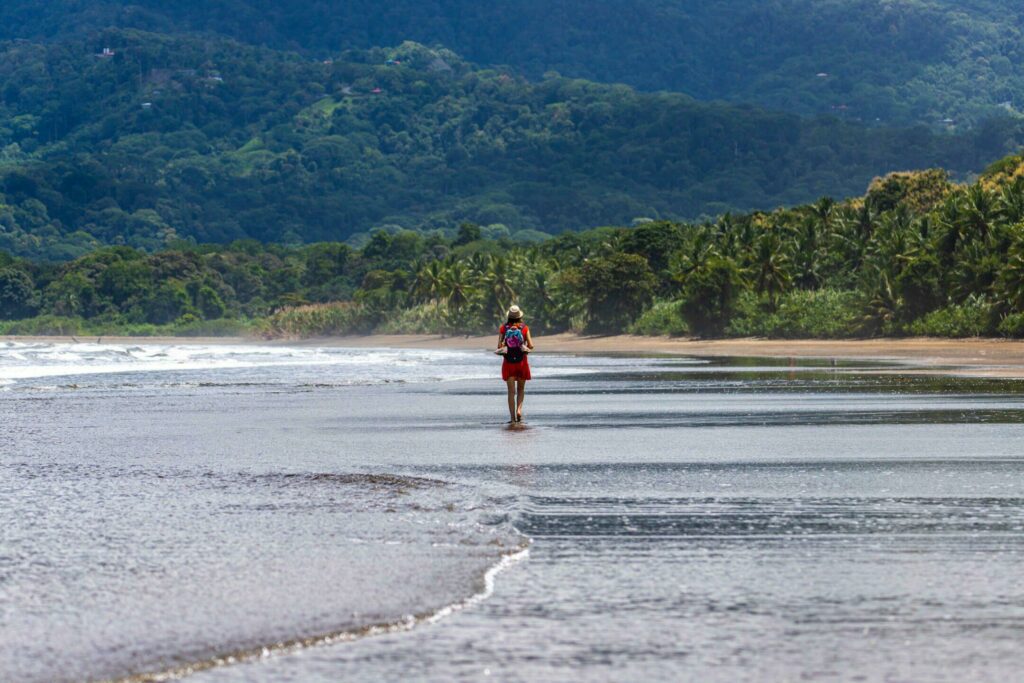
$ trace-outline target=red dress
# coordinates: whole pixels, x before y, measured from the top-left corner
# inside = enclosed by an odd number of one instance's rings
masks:
[[[505,381],[512,379],[528,380],[532,379],[528,360],[528,354],[524,353],[521,361],[514,363],[509,362],[507,359],[503,360],[502,369],[502,379]],[[507,326],[503,324],[499,329],[499,339],[504,340]],[[521,323],[520,328],[525,339],[529,333],[529,327]]]

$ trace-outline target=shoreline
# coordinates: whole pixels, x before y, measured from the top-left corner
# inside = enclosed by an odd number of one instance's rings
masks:
[[[710,340],[623,335],[605,336],[586,336],[564,333],[537,338],[537,351],[586,355],[649,355],[715,357],[734,357],[892,361],[914,366],[907,371],[974,377],[1024,378],[1024,341],[999,339],[889,338],[850,340],[778,340],[754,338]],[[368,335],[301,339],[264,339],[248,337],[142,337],[0,336],[0,342],[115,343],[150,344],[196,344],[219,345],[251,344],[277,346],[315,346],[349,348],[363,347],[447,350],[490,350],[496,344],[494,336],[384,335]]]
[[[517,548],[501,553],[497,561],[484,572],[481,589],[462,599],[423,614],[412,614],[396,621],[373,623],[320,635],[304,636],[260,646],[238,649],[211,657],[152,671],[105,679],[103,683],[153,683],[180,679],[201,672],[278,656],[291,655],[310,649],[385,635],[410,631],[420,626],[436,624],[450,616],[486,600],[493,594],[497,575],[529,556],[530,543],[527,539]]]

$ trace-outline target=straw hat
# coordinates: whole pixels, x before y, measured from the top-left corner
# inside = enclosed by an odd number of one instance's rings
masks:
[[[523,314],[520,308],[516,305],[512,305],[508,310],[507,317],[512,320],[522,319]]]

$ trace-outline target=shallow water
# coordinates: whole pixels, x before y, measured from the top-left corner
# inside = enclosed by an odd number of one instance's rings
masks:
[[[476,680],[491,674],[496,680],[1005,680],[1015,675],[1024,628],[1024,590],[1019,579],[1024,550],[1024,395],[1018,382],[882,374],[875,365],[536,356],[525,428],[503,426],[503,386],[491,379],[496,359],[485,353],[136,347],[138,360],[108,371],[119,347],[30,349],[0,347],[0,444],[0,577],[0,679],[84,681],[213,662],[227,653],[266,653],[252,661],[195,672],[199,681]],[[494,577],[494,594],[468,608],[404,631],[309,647],[274,647],[379,625],[406,626],[487,591],[486,572],[529,538],[529,554]]]

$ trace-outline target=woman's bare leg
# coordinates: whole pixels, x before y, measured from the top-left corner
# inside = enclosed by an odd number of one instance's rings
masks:
[[[516,380],[510,379],[506,380],[508,392],[508,405],[510,417],[510,422],[516,422],[516,397],[515,390]]]
[[[522,415],[525,396],[525,380],[517,380],[517,400],[516,421],[522,421]]]

